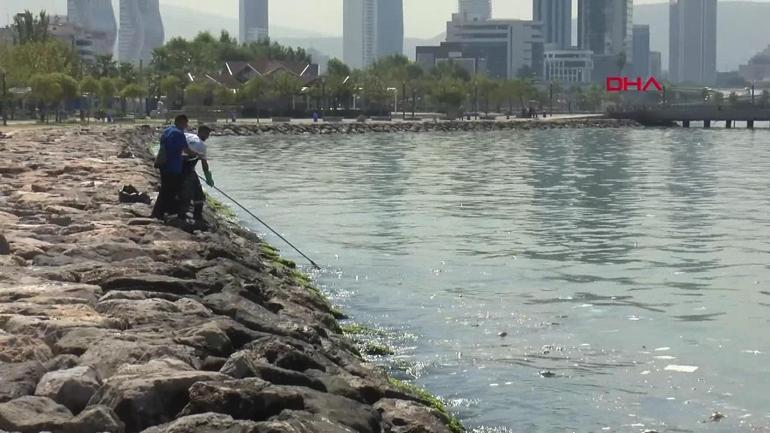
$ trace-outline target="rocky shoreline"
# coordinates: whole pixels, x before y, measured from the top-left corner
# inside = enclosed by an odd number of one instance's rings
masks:
[[[437,432],[456,432],[463,430],[436,399],[390,379],[381,369],[365,362],[337,324],[339,315],[302,273],[252,233],[210,211],[206,216],[213,229],[193,234],[150,220],[151,207],[144,203],[120,204],[117,192],[128,183],[141,191],[154,191],[157,180],[146,143],[156,138],[151,128],[74,128],[22,129],[0,139],[0,178],[0,431],[27,433],[130,433]],[[219,129],[244,134],[248,129]]]
[[[595,117],[585,118],[555,119],[534,119],[519,121],[484,121],[392,122],[320,123],[316,124],[286,123],[240,124],[218,124],[214,134],[222,136],[247,136],[268,134],[279,135],[306,135],[384,133],[392,133],[407,132],[411,133],[426,132],[471,132],[521,130],[596,128],[618,128],[641,127],[642,125],[632,120]]]

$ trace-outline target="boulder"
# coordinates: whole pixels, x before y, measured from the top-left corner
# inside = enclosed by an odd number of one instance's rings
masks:
[[[46,372],[44,365],[38,361],[28,361],[20,363],[0,363],[0,403],[9,401],[17,398],[34,394],[35,388],[38,382]]]
[[[198,280],[189,280],[163,275],[135,275],[131,276],[116,276],[105,280],[100,283],[101,287],[106,290],[131,290],[154,291],[174,294],[179,295],[196,295],[203,296],[221,289],[221,286],[205,283]]]
[[[211,412],[182,417],[169,423],[149,428],[141,433],[261,433],[263,430],[258,429],[258,424],[251,421],[235,420],[231,416]]]
[[[452,433],[452,431],[448,426],[450,420],[445,414],[415,401],[392,399],[383,399],[375,404],[374,408],[382,414],[384,424],[386,425],[386,430],[395,433],[409,433],[417,431],[427,433]]]
[[[10,245],[8,241],[3,234],[0,234],[0,255],[8,255],[11,253],[11,249]]]
[[[228,380],[228,376],[218,373],[197,371],[184,362],[171,358],[163,358],[139,365],[122,365],[112,376],[105,380],[104,385],[92,398],[88,405],[101,404],[112,409],[126,425],[126,433],[135,433],[149,427],[171,421],[188,402],[188,390],[195,382]]]
[[[234,353],[229,358],[220,371],[220,372],[238,379],[249,377],[254,377],[279,385],[303,386],[325,392],[326,388],[322,382],[307,375],[294,371],[281,368],[267,363],[260,360],[252,351],[245,350]]]
[[[190,402],[183,412],[186,415],[197,413],[214,412],[227,414],[237,418],[244,418],[256,421],[264,421],[286,410],[303,411],[323,417],[335,423],[341,424],[361,433],[380,433],[381,414],[371,408],[353,400],[303,387],[273,385],[263,380],[255,378],[246,379],[217,382],[202,382],[194,384],[190,389]]]
[[[60,432],[72,418],[71,412],[65,407],[46,397],[26,396],[4,403],[0,403],[0,429],[23,433],[38,433],[42,431]]]
[[[117,416],[112,409],[105,406],[98,405],[94,406],[89,406],[78,415],[73,418],[64,426],[65,433],[124,433],[125,429],[125,425]]]
[[[182,336],[175,339],[176,342],[194,347],[203,352],[210,355],[228,355],[233,352],[232,343],[227,334],[215,323],[207,322],[199,326],[183,331]]]
[[[35,391],[35,395],[47,397],[66,407],[74,413],[80,413],[86,406],[88,402],[93,395],[101,386],[101,380],[95,370],[88,366],[80,366],[64,370],[54,371],[45,374],[38,384]]]
[[[255,378],[212,382],[199,382],[191,386],[189,390],[189,403],[182,413],[188,415],[199,413],[214,412],[226,414],[239,419],[249,419],[255,421],[263,421],[282,412],[287,409],[301,410],[303,406],[302,394],[298,390],[274,387],[268,382]]]
[[[42,340],[28,336],[0,335],[0,362],[16,363],[34,360],[41,361],[45,361],[53,357],[51,350]]]

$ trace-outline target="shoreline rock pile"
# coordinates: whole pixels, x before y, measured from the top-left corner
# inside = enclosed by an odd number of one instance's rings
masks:
[[[207,217],[213,230],[191,234],[150,219],[151,207],[145,203],[119,203],[118,193],[124,185],[133,185],[139,191],[154,191],[157,181],[146,144],[154,136],[149,129],[58,128],[20,131],[0,140],[0,259],[0,431],[27,433],[139,433],[428,432],[457,432],[457,426],[435,403],[392,382],[382,370],[364,361],[337,324],[335,310],[301,273],[250,232],[210,213]]]
[[[355,123],[324,123],[312,124],[290,123],[238,124],[221,124],[216,127],[215,135],[230,136],[244,136],[268,134],[281,135],[305,135],[348,134],[416,132],[474,132],[516,130],[529,130],[575,128],[616,128],[641,127],[639,123],[631,120],[602,118],[576,118],[572,119],[552,119],[517,121],[480,121],[466,122],[460,121],[444,122],[377,122]]]

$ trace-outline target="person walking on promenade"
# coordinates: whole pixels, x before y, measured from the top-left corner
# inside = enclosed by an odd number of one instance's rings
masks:
[[[183,169],[184,183],[182,197],[182,203],[183,209],[188,210],[191,202],[193,205],[193,215],[196,225],[200,226],[204,224],[203,217],[203,209],[205,201],[205,196],[198,176],[196,172],[196,167],[199,160],[202,166],[207,184],[212,187],[214,186],[213,178],[206,157],[207,152],[205,141],[210,137],[211,129],[207,126],[200,126],[197,131],[197,135],[192,133],[185,134],[189,149],[184,156]]]
[[[183,171],[183,162],[182,153],[189,148],[184,131],[188,127],[189,121],[186,115],[180,115],[175,118],[174,125],[164,129],[160,139],[160,149],[156,159],[155,166],[160,170],[161,178],[160,191],[151,216],[164,221],[166,214],[172,214],[184,218],[184,211],[181,205],[180,197],[182,192],[184,182]]]

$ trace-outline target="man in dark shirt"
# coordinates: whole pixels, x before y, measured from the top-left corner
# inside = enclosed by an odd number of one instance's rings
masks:
[[[189,121],[186,115],[180,115],[175,118],[174,125],[165,129],[161,136],[159,154],[155,165],[160,169],[161,177],[160,192],[153,210],[152,217],[163,220],[167,213],[183,218],[185,213],[180,199],[182,192],[184,179],[183,170],[183,159],[182,154],[188,147],[184,131],[188,126]]]

